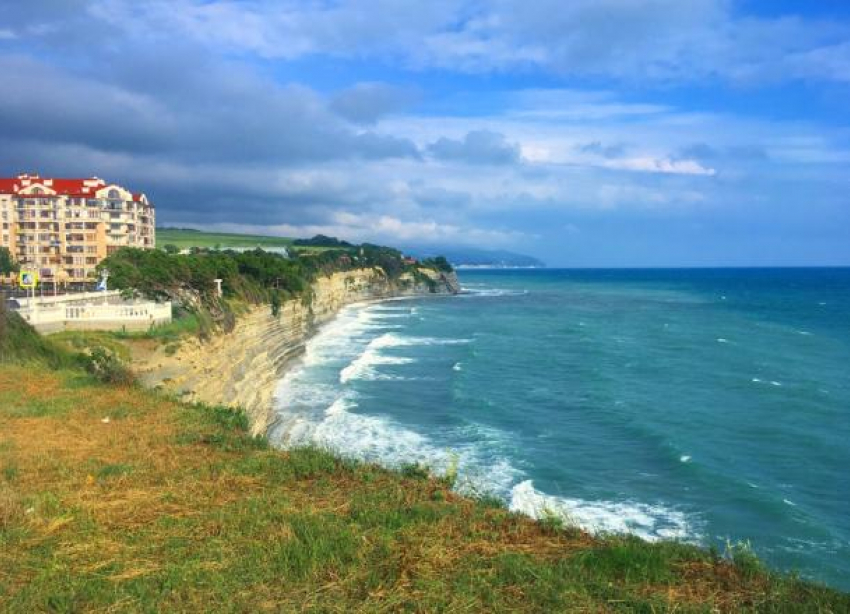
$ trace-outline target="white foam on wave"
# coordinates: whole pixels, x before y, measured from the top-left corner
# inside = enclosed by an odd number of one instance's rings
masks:
[[[730,342],[726,339],[724,338],[717,338],[717,342],[725,344]]]
[[[462,286],[459,297],[495,297],[518,296],[523,296],[529,294],[528,290],[521,290],[494,288],[475,288],[466,286]]]
[[[693,539],[697,536],[683,512],[658,505],[650,505],[634,502],[592,501],[547,495],[535,489],[531,480],[526,480],[513,487],[511,491],[509,508],[513,511],[525,514],[535,518],[554,516],[593,533],[632,533],[650,541],[662,539]]]
[[[307,343],[301,363],[307,366],[318,365],[333,361],[357,351],[359,345],[366,342],[364,337],[373,331],[391,328],[377,321],[373,306],[353,305],[342,309],[336,318],[321,328],[317,334]]]
[[[380,365],[401,365],[415,362],[413,358],[383,355],[380,350],[385,347],[396,347],[392,340],[396,337],[391,333],[386,333],[371,341],[363,352],[348,365],[340,371],[339,380],[343,384],[355,379],[367,379],[371,380],[382,379],[392,379],[389,375],[379,373],[375,368]]]
[[[783,386],[782,382],[775,380],[770,380],[766,381],[758,377],[754,377],[750,380],[754,383],[765,383],[775,387],[781,387]]]
[[[462,445],[453,450],[437,447],[430,439],[383,416],[357,414],[356,392],[348,391],[338,397],[322,412],[290,414],[283,413],[276,428],[276,443],[285,448],[312,445],[331,450],[345,457],[374,462],[393,468],[412,463],[422,464],[438,474],[444,474],[450,466],[456,466],[459,473],[457,490],[469,494],[484,492],[496,494],[507,492],[522,474],[505,458],[487,453],[493,446],[498,447],[499,436],[482,429],[480,433],[488,445]]]
[[[352,380],[382,380],[399,379],[399,377],[380,373],[375,367],[382,365],[400,365],[413,363],[416,359],[405,357],[387,355],[381,351],[388,348],[398,348],[414,346],[467,344],[473,341],[469,339],[405,336],[394,333],[386,333],[374,339],[366,346],[365,350],[348,365],[340,371],[339,381],[344,384]]]
[[[455,371],[458,372],[462,370],[462,366],[460,362],[458,362],[454,364],[452,368],[454,372]]]
[[[387,333],[377,338],[370,344],[377,348],[403,347],[414,346],[445,345],[456,345],[472,343],[474,339],[462,338],[422,337],[401,335],[394,333]]]
[[[682,455],[680,458],[680,462],[685,463],[686,463],[690,462],[692,457],[688,455]]]

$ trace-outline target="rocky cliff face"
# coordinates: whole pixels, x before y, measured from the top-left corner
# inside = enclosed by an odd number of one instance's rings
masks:
[[[406,274],[396,280],[389,280],[381,269],[357,269],[321,278],[314,283],[311,301],[293,300],[283,303],[278,317],[273,317],[267,305],[255,306],[239,317],[231,333],[222,333],[205,342],[193,338],[184,340],[175,354],[169,355],[160,347],[144,355],[137,353],[134,357],[134,367],[143,383],[152,387],[161,387],[188,400],[242,407],[249,413],[254,434],[266,433],[272,419],[275,389],[290,361],[303,352],[306,341],[319,325],[331,319],[342,307],[355,302],[400,296],[436,294],[453,294],[459,292],[459,284],[455,273],[441,273],[428,269],[419,269],[416,274]]]

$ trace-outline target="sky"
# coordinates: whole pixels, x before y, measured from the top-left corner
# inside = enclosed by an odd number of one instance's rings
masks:
[[[287,236],[329,235],[401,246],[464,246],[510,250],[537,256],[553,267],[850,265],[850,2],[771,0],[317,0],[313,1],[137,0],[2,0],[0,12],[0,176],[29,172],[58,177],[95,175],[146,193],[157,206],[158,224]]]

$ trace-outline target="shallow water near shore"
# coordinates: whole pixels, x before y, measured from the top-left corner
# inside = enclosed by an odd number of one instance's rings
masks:
[[[460,491],[499,495],[515,510],[535,515],[555,512],[595,531],[629,531],[649,539],[676,538],[723,548],[728,541],[747,540],[768,564],[846,589],[850,587],[850,380],[850,269],[701,270],[662,271],[461,271],[463,296],[397,300],[350,306],[309,341],[305,356],[283,377],[277,396],[278,422],[269,436],[278,445],[319,444],[348,455],[393,466],[420,461],[439,471],[458,466]]]

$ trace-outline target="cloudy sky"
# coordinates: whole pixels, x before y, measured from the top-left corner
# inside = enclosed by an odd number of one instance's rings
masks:
[[[0,2],[0,176],[35,170],[46,176],[96,175],[146,192],[157,205],[159,224],[301,236],[321,233],[401,245],[464,245],[515,250],[564,266],[653,266],[850,264],[850,2],[771,0],[321,0],[310,1],[140,0],[31,0]]]

